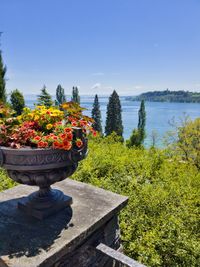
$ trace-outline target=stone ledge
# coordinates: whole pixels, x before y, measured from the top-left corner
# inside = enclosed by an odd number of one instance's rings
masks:
[[[53,187],[61,190],[67,195],[72,196],[73,202],[71,208],[67,208],[61,212],[42,221],[25,216],[22,212],[17,209],[17,201],[24,196],[26,196],[36,190],[36,188],[22,185],[17,186],[13,188],[0,193],[0,267],[23,267],[52,266],[61,258],[67,254],[72,252],[89,237],[93,233],[104,225],[122,209],[126,205],[128,198],[114,193],[79,182],[67,178],[66,180],[55,184]]]

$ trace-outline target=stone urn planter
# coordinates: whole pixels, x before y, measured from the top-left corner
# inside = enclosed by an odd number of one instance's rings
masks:
[[[27,214],[37,218],[42,219],[59,211],[72,203],[72,198],[63,194],[61,191],[55,189],[51,189],[51,185],[64,179],[72,175],[76,171],[79,161],[85,158],[87,154],[87,139],[83,139],[83,145],[81,149],[72,148],[72,149],[68,151],[64,150],[47,148],[48,149],[28,148],[13,149],[8,147],[0,147],[0,164],[7,172],[10,178],[19,183],[34,186],[39,186],[39,190],[26,197],[22,198],[18,203],[18,208],[22,210]]]

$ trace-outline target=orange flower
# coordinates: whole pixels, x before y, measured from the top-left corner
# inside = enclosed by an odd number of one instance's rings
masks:
[[[44,142],[44,147],[48,147],[48,142]]]
[[[59,142],[57,141],[56,140],[53,144],[54,149],[55,148],[59,148]]]
[[[62,139],[66,139],[67,137],[67,135],[65,134],[59,134],[59,137]]]
[[[73,121],[71,122],[72,126],[76,127],[77,126],[77,122],[75,121]]]
[[[63,142],[63,148],[66,150],[70,150],[72,146],[71,142],[70,142],[66,140]]]
[[[64,129],[65,133],[71,133],[72,131],[72,129],[68,127]]]
[[[87,124],[87,122],[83,120],[81,121],[80,122],[81,127],[82,126],[86,126]]]
[[[40,141],[39,143],[38,141],[38,146],[39,148],[43,148],[48,147],[48,143],[46,142]]]
[[[40,141],[41,139],[41,137],[39,136],[37,136],[33,139],[36,141]]]
[[[79,148],[80,148],[84,145],[83,144],[82,140],[78,139],[76,142],[76,146]]]

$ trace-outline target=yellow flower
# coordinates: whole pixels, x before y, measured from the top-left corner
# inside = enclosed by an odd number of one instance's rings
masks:
[[[37,115],[35,115],[34,119],[37,120],[39,120],[40,117]]]
[[[51,124],[47,124],[46,126],[47,130],[49,130],[54,126]]]
[[[38,105],[37,107],[36,105],[36,109],[45,109],[45,106],[42,106]]]
[[[20,115],[16,117],[18,118],[16,119],[21,120],[22,118],[22,116]]]

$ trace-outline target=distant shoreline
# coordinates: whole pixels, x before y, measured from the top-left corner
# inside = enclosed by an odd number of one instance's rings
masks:
[[[134,97],[126,97],[126,100],[133,101],[139,101],[144,100],[150,102],[160,102],[179,103],[200,103],[200,93],[196,92],[182,91],[184,90],[176,91],[171,91],[167,89],[168,90],[162,91],[150,91],[139,95]]]

